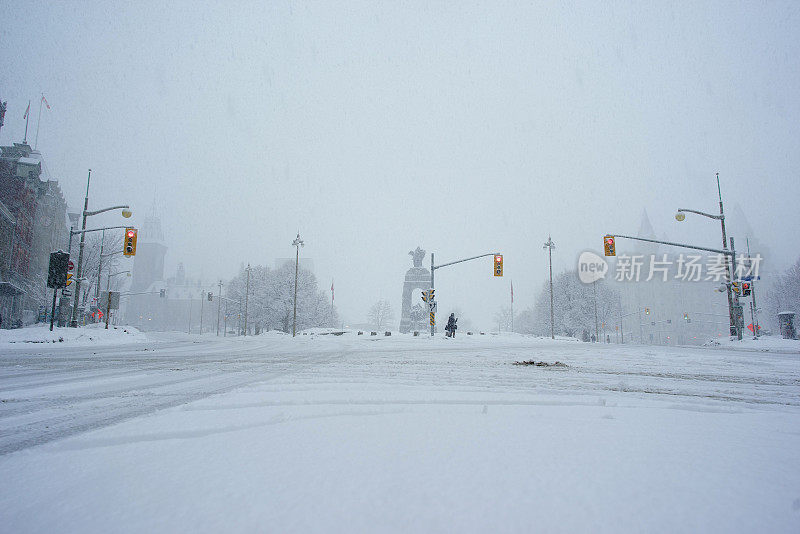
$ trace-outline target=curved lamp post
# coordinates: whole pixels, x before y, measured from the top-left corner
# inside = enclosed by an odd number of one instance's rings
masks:
[[[685,213],[692,213],[716,220],[721,221],[722,242],[724,251],[728,250],[728,241],[726,233],[724,212],[719,179],[719,172],[716,176],[718,188],[719,206],[720,213],[717,215],[695,210],[682,208],[677,210],[675,215],[675,219],[680,222],[685,220]],[[741,339],[741,336],[734,313],[734,300],[731,288],[731,283],[733,279],[732,265],[729,261],[730,253],[725,253],[726,271],[726,284],[730,326],[730,335],[734,335]]]

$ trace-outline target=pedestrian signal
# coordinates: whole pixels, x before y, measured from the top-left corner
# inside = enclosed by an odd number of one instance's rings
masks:
[[[743,282],[741,286],[742,290],[742,296],[748,296],[750,295],[752,290],[751,285],[749,282]]]
[[[605,256],[615,256],[615,237],[612,235],[605,235],[604,238],[604,250]]]
[[[499,254],[494,254],[494,276],[503,277],[503,255]]]
[[[136,252],[137,236],[137,229],[133,228],[126,228],[125,232],[123,250],[123,255],[129,257],[134,256]]]

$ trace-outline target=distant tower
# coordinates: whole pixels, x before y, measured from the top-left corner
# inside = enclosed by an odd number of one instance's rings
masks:
[[[145,217],[143,226],[139,233],[131,286],[131,292],[147,291],[153,283],[164,280],[164,260],[167,249],[164,240],[160,219],[153,208],[150,214]]]

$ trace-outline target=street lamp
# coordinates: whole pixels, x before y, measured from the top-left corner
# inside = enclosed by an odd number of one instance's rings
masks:
[[[126,205],[113,206],[99,210],[91,211],[88,210],[88,198],[91,173],[91,169],[89,169],[87,180],[87,185],[82,223],[81,238],[79,248],[79,254],[77,267],[76,282],[74,301],[70,326],[73,327],[78,327],[77,314],[79,298],[82,269],[82,261],[85,243],[86,220],[88,217],[116,209],[122,209],[122,215],[126,218],[130,217],[132,213],[130,206]]]
[[[304,241],[302,240],[298,231],[297,238],[293,241],[292,245],[296,247],[296,270],[295,274],[294,297],[293,326],[293,338],[296,334],[296,320],[297,298],[298,273],[299,269],[299,248],[304,245]]]
[[[731,288],[731,283],[733,279],[732,265],[729,261],[729,257],[727,239],[725,224],[725,219],[719,179],[719,173],[716,173],[716,177],[718,189],[719,205],[720,213],[717,215],[690,209],[678,209],[675,215],[675,219],[680,222],[685,220],[685,213],[694,213],[712,219],[719,220],[721,224],[723,250],[725,251],[726,273],[726,284],[730,326],[730,335],[734,335],[741,340],[741,333],[738,326],[734,312],[734,299]]]
[[[548,241],[544,244],[543,248],[549,249],[549,269],[550,279],[549,283],[550,287],[550,311],[551,333],[551,339],[555,340],[554,339],[554,304],[553,293],[552,270],[552,249],[556,247],[550,236],[548,236]]]

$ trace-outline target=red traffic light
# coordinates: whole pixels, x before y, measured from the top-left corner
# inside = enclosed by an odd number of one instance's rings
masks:
[[[131,230],[130,229],[127,233],[127,237],[132,238],[134,236],[134,232]]]

